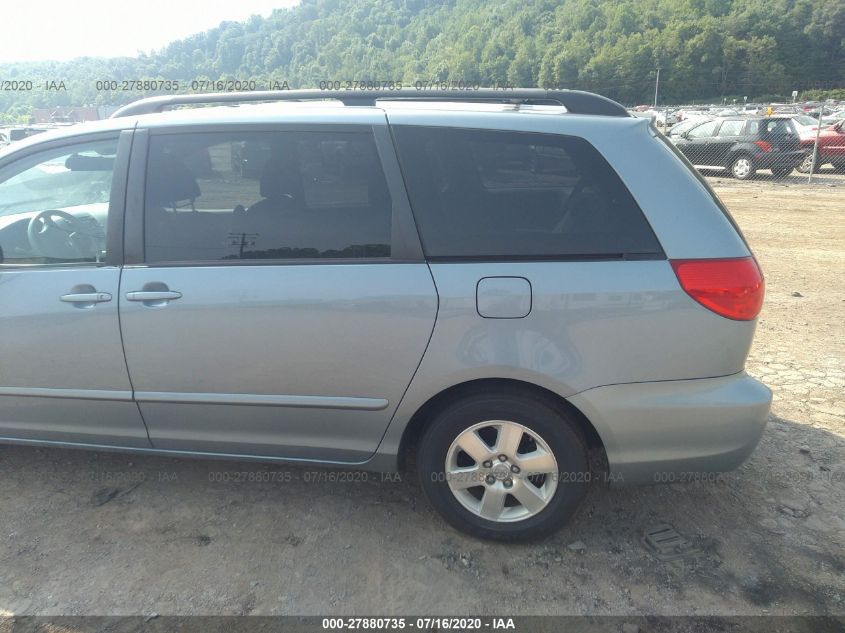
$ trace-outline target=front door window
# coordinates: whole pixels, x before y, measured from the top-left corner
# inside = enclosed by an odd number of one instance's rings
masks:
[[[21,160],[0,172],[0,265],[65,265],[75,263],[102,263],[106,254],[106,226],[117,144],[115,140],[88,142],[44,151]]]

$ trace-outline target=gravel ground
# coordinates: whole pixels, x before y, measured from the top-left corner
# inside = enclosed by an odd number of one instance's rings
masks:
[[[809,188],[798,175],[777,183],[767,179],[743,184],[717,177],[711,180],[743,229],[767,276],[767,299],[748,366],[749,372],[765,381],[775,392],[772,416],[761,445],[741,469],[716,481],[616,490],[596,485],[574,521],[549,540],[535,545],[504,546],[466,538],[446,526],[428,507],[414,482],[369,474],[350,481],[333,472],[215,461],[183,460],[21,447],[0,447],[0,614],[469,614],[596,614],[633,615],[845,614],[845,278],[845,178],[823,174]],[[687,555],[675,561],[658,561],[640,543],[644,530],[663,522],[674,526],[692,545]]]

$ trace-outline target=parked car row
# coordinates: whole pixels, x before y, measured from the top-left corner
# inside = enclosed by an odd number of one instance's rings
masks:
[[[716,167],[726,169],[737,179],[745,180],[754,176],[759,169],[769,169],[775,177],[785,177],[804,162],[807,150],[802,141],[797,125],[791,117],[732,116],[723,118],[715,118],[698,121],[680,131],[667,135],[670,140],[692,164],[698,167]]]
[[[669,128],[681,122],[696,119],[721,117],[748,116],[792,116],[807,119],[813,118],[813,124],[817,124],[821,114],[823,127],[832,125],[845,118],[845,102],[830,100],[823,104],[816,101],[810,101],[798,104],[768,104],[748,103],[741,105],[705,105],[662,107],[641,105],[628,110],[633,116],[651,118],[658,127]],[[806,120],[801,124],[809,125]]]
[[[53,127],[43,126],[14,126],[16,127],[0,128],[0,148],[12,143],[46,131]]]
[[[776,177],[785,177],[795,169],[803,173],[809,173],[815,161],[815,171],[828,164],[838,172],[845,172],[845,111],[840,112],[843,116],[831,125],[826,124],[826,118],[822,116],[820,129],[819,118],[804,113],[801,107],[780,108],[784,112],[764,115],[751,115],[733,110],[715,109],[709,114],[701,110],[683,109],[680,121],[666,126],[663,130],[669,139],[697,167],[728,169],[734,177],[742,180],[754,177],[757,171],[767,169]],[[818,151],[814,158],[813,150],[818,136]],[[638,116],[649,115],[646,110]]]

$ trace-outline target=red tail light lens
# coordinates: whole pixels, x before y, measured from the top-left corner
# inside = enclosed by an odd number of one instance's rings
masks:
[[[764,281],[762,273],[754,257],[745,258],[684,260],[671,260],[671,264],[678,279],[685,292],[702,305],[721,316],[735,320],[753,320],[759,313],[762,306],[764,294]]]
[[[757,145],[762,151],[767,153],[771,151],[772,147],[772,143],[765,141],[754,141],[755,145]]]

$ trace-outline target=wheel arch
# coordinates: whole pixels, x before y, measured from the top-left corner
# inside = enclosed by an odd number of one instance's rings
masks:
[[[728,161],[728,167],[732,166],[733,162],[739,157],[744,156],[750,159],[754,164],[754,151],[751,145],[746,143],[742,143],[734,146],[729,153]]]
[[[451,386],[434,395],[421,405],[411,417],[403,432],[398,451],[398,464],[400,470],[405,470],[412,455],[417,442],[433,418],[448,405],[464,397],[491,392],[500,394],[504,392],[522,395],[532,395],[573,417],[586,442],[589,449],[604,449],[604,443],[595,427],[581,411],[565,398],[554,392],[535,384],[514,379],[498,378],[482,378],[468,381]]]

